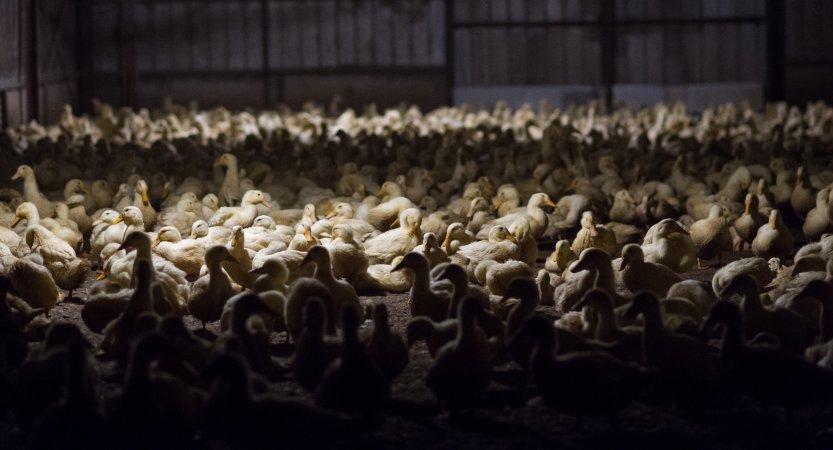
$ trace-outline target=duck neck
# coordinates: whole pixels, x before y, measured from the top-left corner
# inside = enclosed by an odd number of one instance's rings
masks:
[[[34,174],[29,174],[24,179],[24,197],[28,200],[39,199],[40,194],[37,182]]]
[[[418,263],[416,267],[411,268],[414,274],[414,280],[412,288],[412,297],[426,294],[431,292],[428,268],[423,265]]]
[[[833,298],[827,297],[821,297],[820,299],[822,306],[822,310],[820,318],[820,327],[823,341],[827,342],[833,339]]]
[[[326,285],[328,285],[336,281],[336,279],[333,273],[332,268],[329,263],[329,261],[316,261],[316,264],[314,273],[314,277]]]
[[[724,323],[723,339],[721,344],[720,357],[726,359],[731,359],[737,356],[742,350],[744,345],[743,338],[743,333],[744,335],[742,324],[734,321],[730,323]]]
[[[596,308],[597,318],[598,319],[596,331],[596,339],[601,341],[608,342],[612,339],[614,339],[615,332],[618,330],[618,326],[613,309],[611,305],[605,305],[600,307]]]

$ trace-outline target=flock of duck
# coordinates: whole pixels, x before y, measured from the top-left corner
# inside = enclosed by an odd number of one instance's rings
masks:
[[[198,436],[305,445],[373,429],[388,408],[393,383],[423,340],[433,360],[423,379],[442,409],[477,407],[494,382],[493,367],[511,360],[528,373],[529,384],[547,407],[577,415],[611,417],[632,402],[660,402],[694,410],[726,405],[726,399],[744,395],[767,405],[790,407],[828,402],[833,396],[833,173],[833,108],[814,103],[804,110],[779,104],[758,112],[729,105],[690,115],[681,104],[609,111],[594,104],[561,111],[550,107],[441,108],[424,114],[414,107],[330,114],[316,107],[234,114],[222,109],[199,111],[168,103],[155,114],[98,104],[95,117],[75,116],[68,107],[56,125],[28,124],[0,133],[0,300],[0,402],[37,448],[55,448],[68,429],[82,442],[99,443],[148,422],[138,447],[165,433],[185,443]],[[50,311],[61,301],[80,303],[83,326],[50,318]],[[272,384],[290,379],[314,398],[314,404],[276,396]],[[100,368],[114,360],[117,374],[106,382],[119,388],[100,398]],[[411,318],[403,330],[393,326],[388,316],[405,298]],[[710,263],[719,267],[710,283],[693,279],[690,272]],[[288,357],[275,356],[277,341],[293,349]]]

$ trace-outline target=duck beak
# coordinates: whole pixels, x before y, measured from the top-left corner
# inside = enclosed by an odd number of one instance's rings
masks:
[[[11,224],[10,228],[14,228],[15,227],[22,221],[22,217],[16,215],[12,223]]]
[[[406,267],[403,265],[404,261],[402,261],[391,269],[390,272],[391,273],[397,272]]]
[[[513,234],[509,234],[508,236],[507,234],[507,240],[511,241],[512,242],[517,243],[517,239],[516,238]]]
[[[399,227],[400,227],[400,219],[397,217],[394,221],[390,226],[389,228],[392,229]]]
[[[149,206],[149,199],[148,195],[146,191],[141,191],[140,193],[143,205],[144,206],[146,207]]]
[[[222,157],[219,157],[214,161],[213,166],[219,166],[221,165],[221,161]]]
[[[124,250],[129,246],[127,242],[123,242],[118,248],[117,250],[122,251],[120,250]]]
[[[15,172],[15,173],[11,178],[11,180],[16,180],[22,177],[22,172],[19,170]]]
[[[157,238],[152,242],[152,248],[155,249],[161,242],[162,241]]]
[[[104,271],[99,271],[96,277],[96,280],[99,281],[104,280],[106,277],[106,275]]]
[[[552,201],[549,197],[547,197],[545,203],[547,205],[553,208],[557,208],[557,204]]]
[[[124,220],[124,216],[120,214],[115,220],[114,219],[113,225],[117,224],[123,221]]]
[[[337,216],[335,215],[337,215],[335,211],[331,209],[330,212],[329,210],[325,216],[325,218],[330,219]]]
[[[497,211],[499,209],[504,202],[502,199],[496,199],[494,203],[494,207]]]
[[[625,270],[627,267],[630,261],[623,259],[620,265],[620,269],[619,270],[620,272]]]
[[[302,261],[301,260],[300,266],[304,266],[310,262],[312,261],[312,259],[309,254],[308,252],[307,254]]]
[[[84,183],[82,183],[80,188],[82,193],[87,194],[91,193],[91,191],[89,187]]]
[[[233,255],[229,254],[228,254],[225,259],[225,261],[227,261],[235,263],[239,263],[239,262]]]
[[[444,249],[450,244],[451,238],[450,232],[449,234],[447,231],[446,236],[442,244],[442,248],[444,248]]]
[[[262,274],[263,272],[263,267],[258,267],[260,268],[254,268],[249,271],[250,274]]]
[[[379,189],[375,194],[376,197],[382,197],[385,192],[385,190],[383,189]]]
[[[259,202],[261,203],[259,204],[265,205],[263,206],[271,207],[271,205],[265,198]]]
[[[310,229],[305,229],[304,234],[304,236],[307,242],[314,242],[314,237],[313,237]]]

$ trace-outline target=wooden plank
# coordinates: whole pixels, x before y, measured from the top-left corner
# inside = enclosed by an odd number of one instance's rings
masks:
[[[419,66],[426,66],[432,64],[431,59],[431,50],[430,46],[431,38],[429,26],[429,17],[431,8],[430,4],[421,4],[420,8],[417,13],[412,16],[412,21],[410,25],[411,33],[411,52],[412,50],[411,64]],[[411,0],[411,5],[420,4],[415,0]]]
[[[471,48],[472,34],[474,30],[470,29],[460,29],[455,32],[455,41],[454,64],[456,85],[461,86],[473,86]]]
[[[563,20],[581,20],[581,0],[563,0],[564,4],[564,13]]]
[[[517,0],[509,2],[509,7],[508,14],[510,20],[519,21],[523,21],[528,19],[526,14],[527,10],[527,6],[528,0]]]
[[[189,49],[187,33],[191,18],[186,15],[186,6],[184,2],[175,2],[170,5],[170,14],[169,23],[172,36],[171,41],[171,53],[172,59],[170,63],[173,70],[185,70],[189,69]],[[143,59],[139,55],[137,61]],[[137,33],[141,31],[137,29]],[[142,56],[142,53],[137,54]]]
[[[565,27],[565,78],[564,82],[567,84],[580,84],[583,78],[582,73],[582,59],[581,30],[577,27]]]
[[[564,46],[564,30],[560,27],[552,27],[547,30],[547,40],[546,51],[549,56],[544,62],[547,72],[546,82],[549,84],[560,84],[564,82],[564,61],[565,57]]]
[[[549,20],[561,20],[563,16],[563,0],[546,0],[546,18]]]
[[[337,17],[336,12],[336,3],[332,0],[320,1],[318,15],[320,51],[321,58],[320,65],[323,67],[333,67],[337,65],[338,60],[336,42]]]
[[[452,1],[450,0],[431,0],[430,5],[430,12],[427,20],[429,28],[428,32],[430,39],[429,43],[430,51],[430,65],[443,66],[446,62],[446,41],[453,36],[446,36],[446,22],[445,1]]]
[[[338,65],[356,65],[356,32],[354,26],[354,15],[355,17],[354,5],[356,0],[337,0],[337,8],[338,12],[337,17],[338,21],[337,25],[338,29],[337,36],[337,50],[336,55]]]
[[[382,66],[389,66],[393,64],[393,46],[391,41],[392,27],[392,14],[391,7],[380,1],[376,1],[375,15],[373,25],[374,34],[373,39],[373,45],[375,52],[375,64]]]
[[[488,3],[489,6],[488,11],[488,20],[495,21],[505,21],[510,20],[510,16],[509,11],[510,7],[510,3],[515,3],[508,0],[492,0],[483,3]]]
[[[196,1],[191,6],[191,14],[192,28],[194,35],[192,41],[193,49],[192,47],[193,61],[191,67],[196,70],[204,70],[209,69],[212,65],[211,37],[210,16],[211,12],[202,2]]]
[[[663,56],[663,40],[662,29],[659,27],[646,27],[644,44],[645,48],[645,72],[644,83],[656,83],[661,84],[665,82],[663,75],[663,66],[665,63]]]
[[[659,27],[662,33],[663,45],[662,49],[663,67],[663,79],[665,83],[672,84],[681,84],[686,82],[685,65],[688,57],[684,53],[679,29],[668,27]]]
[[[300,67],[315,67],[320,64],[318,34],[318,25],[317,2],[302,1],[295,4],[295,8],[297,23],[295,30],[299,37],[297,49],[300,53]]]
[[[356,25],[357,37],[357,61],[359,65],[371,65],[375,63],[373,56],[374,52],[372,48],[373,42],[374,25],[373,18],[373,11],[376,7],[375,0],[358,0],[356,3]]]
[[[486,53],[488,62],[486,67],[490,74],[491,83],[497,85],[502,85],[509,84],[509,75],[513,69],[509,62],[510,44],[507,38],[507,30],[495,28],[487,31],[487,40],[485,43],[491,51]]]
[[[527,49],[528,57],[527,65],[528,77],[527,82],[536,85],[546,84],[547,77],[545,61],[551,57],[547,50],[546,44],[547,40],[546,28],[542,27],[531,27],[526,30]]]
[[[488,20],[489,13],[488,2],[483,0],[467,0],[469,4],[468,12],[469,14],[469,19],[475,21],[484,21]],[[516,0],[512,3],[519,1],[524,1],[522,0]],[[458,1],[465,1],[463,0],[455,0]]]
[[[581,30],[582,40],[582,71],[584,75],[580,84],[590,84],[597,85],[602,83],[601,50],[601,32],[596,28],[586,28]]]
[[[391,42],[392,64],[396,66],[406,66],[411,64],[411,52],[410,48],[411,40],[411,25],[408,16],[409,13],[404,5],[391,9],[390,24],[391,30],[389,42]]]

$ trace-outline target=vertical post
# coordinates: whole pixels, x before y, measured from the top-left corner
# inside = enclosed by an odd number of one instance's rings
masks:
[[[616,81],[615,55],[616,40],[615,23],[616,19],[615,4],[615,0],[603,0],[601,4],[600,26],[601,42],[601,75],[604,92],[604,99],[607,107],[612,107],[613,103],[613,87]]]
[[[38,0],[28,0],[26,12],[26,28],[27,30],[25,38],[26,42],[25,61],[26,67],[26,87],[27,115],[30,120],[39,120],[39,87],[38,40],[38,16]]]
[[[262,34],[262,72],[263,94],[263,107],[268,108],[271,103],[270,72],[270,68],[269,56],[270,50],[269,46],[270,40],[269,25],[270,27],[269,8],[269,0],[261,0]]]
[[[452,105],[454,101],[455,75],[455,61],[454,18],[453,0],[445,0],[445,48],[446,90],[447,105]]]
[[[91,110],[90,98],[92,97],[92,69],[93,41],[91,33],[92,26],[90,2],[82,0],[75,0],[76,24],[76,46],[75,50],[77,59],[78,73],[78,103],[77,108],[80,113],[85,114],[89,114]]]
[[[135,40],[135,25],[134,4],[133,0],[123,0],[119,3],[118,20],[118,56],[121,86],[120,84],[120,91],[121,101],[124,106],[135,108],[137,104],[137,82],[136,63]]]
[[[786,52],[785,48],[786,34],[785,18],[786,10],[784,0],[766,0],[766,68],[764,94],[767,102],[781,101],[785,99],[785,68]]]

